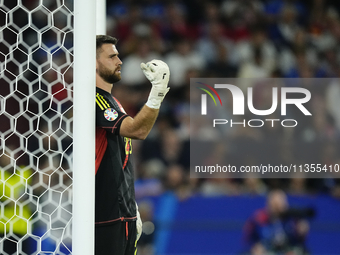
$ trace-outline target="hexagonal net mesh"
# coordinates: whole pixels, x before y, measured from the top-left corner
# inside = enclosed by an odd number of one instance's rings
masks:
[[[0,0],[0,57],[1,61],[0,72],[0,177],[0,254],[71,254],[72,182],[71,162],[72,158],[72,105],[73,73],[72,69],[73,57],[73,0]]]

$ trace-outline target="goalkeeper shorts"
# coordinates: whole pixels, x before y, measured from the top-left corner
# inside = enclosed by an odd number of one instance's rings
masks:
[[[95,228],[95,255],[110,255],[108,254],[117,255],[134,255],[137,248],[136,245],[137,243],[136,238],[137,236],[136,221],[116,221],[118,222],[96,225]]]

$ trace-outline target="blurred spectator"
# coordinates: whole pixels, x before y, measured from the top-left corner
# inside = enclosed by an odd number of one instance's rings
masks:
[[[248,177],[243,180],[243,184],[241,192],[242,194],[251,195],[262,195],[266,194],[267,190],[267,188],[264,182],[260,179],[254,176],[249,175]]]
[[[222,2],[221,7],[223,14],[224,14],[230,19],[237,19],[241,17],[245,21],[245,25],[249,27],[250,26],[257,23],[258,21],[259,16],[261,15],[263,11],[263,7],[264,7],[262,2],[258,0],[226,0]]]
[[[329,112],[333,117],[338,131],[340,131],[340,110],[339,112],[340,106],[340,99],[339,101],[340,95],[340,80],[338,79],[333,79],[326,89],[326,92],[325,97],[326,95],[327,108]],[[340,68],[338,68],[338,73],[340,78]]]
[[[145,161],[139,169],[139,175],[135,184],[135,189],[136,199],[151,196],[157,196],[161,194],[164,190],[161,180],[165,174],[166,169],[164,164],[158,159],[151,160]]]
[[[214,21],[206,25],[203,37],[200,38],[197,43],[197,49],[199,53],[204,59],[207,63],[207,65],[213,63],[223,56],[218,55],[222,52],[218,50],[223,46],[226,50],[224,53],[227,58],[229,63],[233,64],[237,63],[237,61],[234,49],[234,43],[224,35],[224,27],[219,21]]]
[[[179,162],[181,158],[181,154],[182,144],[177,133],[171,130],[169,130],[165,132],[161,142],[161,157],[163,161],[164,161],[166,165],[176,164],[179,163]]]
[[[288,192],[289,194],[296,195],[305,195],[307,192],[307,181],[306,176],[301,175],[303,176],[298,176],[294,178],[290,179],[289,183]]]
[[[182,166],[175,164],[171,164],[167,169],[164,181],[165,188],[176,193],[176,192],[180,192],[182,187],[183,187],[185,180],[185,175],[183,167],[180,167]]]
[[[270,72],[263,67],[264,62],[262,54],[261,49],[257,48],[255,48],[253,54],[253,58],[255,58],[251,61],[244,61],[240,66],[240,68],[237,77],[240,78],[254,78],[252,79],[259,78],[263,78],[270,77]],[[242,83],[242,87],[239,87],[244,91],[246,91],[249,86],[250,88],[251,81]]]
[[[141,9],[136,5],[130,6],[130,8],[126,5],[122,3],[112,4],[108,9],[108,19],[114,19],[108,24],[110,24],[109,28],[113,29],[115,36],[121,40],[121,42],[124,42],[131,36],[132,32],[132,27],[140,22],[141,22]]]
[[[266,208],[257,210],[247,222],[244,229],[245,230],[246,240],[249,246],[249,253],[258,255],[263,254],[290,254],[299,255],[308,253],[305,243],[305,239],[309,231],[309,225],[306,218],[313,214],[307,210],[293,210],[289,207],[286,195],[282,190],[273,190],[268,195]]]
[[[200,188],[200,193],[204,196],[212,196],[231,195],[235,195],[239,194],[239,189],[237,184],[230,179],[225,178],[225,175],[221,174],[220,175],[220,176],[216,175],[214,176],[215,178],[206,179]]]
[[[187,11],[184,2],[172,2],[166,6],[165,14],[162,18],[161,24],[159,28],[163,38],[169,42],[177,38],[196,39],[198,35],[197,28],[193,25],[189,24],[187,20]]]
[[[217,49],[217,59],[206,67],[206,72],[208,73],[208,77],[214,77],[218,78],[219,77],[223,78],[236,77],[236,74],[238,69],[237,65],[233,64],[229,61],[229,54],[228,50],[225,46],[221,45],[218,45],[216,51]]]
[[[297,32],[300,28],[300,25],[298,21],[298,14],[299,14],[297,9],[294,5],[286,4],[281,8],[279,19],[279,21],[272,27],[271,32],[271,38],[275,44],[282,47],[283,46],[288,45],[292,43],[295,37]]]
[[[268,0],[270,1],[266,1],[264,9],[265,14],[269,23],[273,23],[277,22],[281,13],[282,13],[284,8],[288,5],[290,5],[296,12],[299,16],[300,21],[301,19],[303,20],[306,14],[306,8],[302,2],[298,0]]]
[[[252,32],[250,40],[244,41],[239,43],[236,49],[241,66],[241,69],[238,77],[246,78],[269,77],[272,71],[276,70],[276,57],[277,53],[275,48],[273,44],[267,37],[265,29],[261,27],[255,27]],[[249,68],[248,65],[251,65],[258,68],[257,69],[249,73],[242,71],[242,65],[245,68]],[[256,76],[255,76],[258,71],[260,73]]]
[[[289,72],[292,68],[296,67],[298,63],[296,58],[300,52],[305,55],[308,65],[312,66],[316,66],[317,62],[317,51],[311,46],[310,41],[308,35],[304,29],[297,30],[293,39],[291,43],[281,48],[280,56],[278,66],[280,68],[281,72],[285,74]]]
[[[132,85],[136,86],[145,83],[145,78],[142,71],[136,71],[140,69],[140,63],[144,62],[145,63],[154,59],[161,59],[161,56],[157,52],[153,51],[151,47],[151,43],[150,43],[152,39],[146,36],[134,38],[137,43],[132,54],[128,55],[123,61],[122,69],[123,67],[124,71],[122,74],[122,80],[128,85],[132,86]],[[150,26],[140,24],[137,29],[142,30],[146,29],[145,33],[148,34],[150,29]]]
[[[311,65],[308,61],[306,54],[306,51],[304,49],[294,52],[294,56],[296,63],[296,65],[290,67],[290,69],[285,73],[285,77],[288,78],[310,78],[315,77],[316,73],[316,71]]]
[[[179,38],[174,41],[174,50],[168,53],[165,57],[165,62],[168,64],[171,74],[170,86],[176,87],[184,86],[186,81],[185,77],[188,70],[195,69],[199,71],[203,69],[205,65],[204,59],[196,52],[192,48],[191,44],[187,39],[183,38]]]
[[[325,6],[326,1],[315,0],[313,3],[312,11],[309,17],[309,22],[308,27],[313,45],[315,46],[318,51],[322,52],[333,48],[333,49],[337,46],[336,37],[336,29],[339,18],[337,11],[334,8]]]

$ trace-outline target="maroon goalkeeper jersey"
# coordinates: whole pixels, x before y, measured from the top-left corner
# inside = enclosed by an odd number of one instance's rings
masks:
[[[96,166],[95,183],[95,218],[96,224],[100,224],[111,223],[120,220],[127,221],[132,220],[136,220],[136,210],[134,184],[134,174],[131,156],[132,152],[131,139],[120,136],[119,132],[122,121],[127,115],[119,102],[109,93],[96,87],[96,158],[95,162]]]

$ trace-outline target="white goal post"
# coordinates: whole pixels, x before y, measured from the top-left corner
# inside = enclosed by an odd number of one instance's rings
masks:
[[[94,255],[94,182],[95,138],[95,48],[96,22],[98,33],[105,34],[106,0],[0,0],[0,188],[0,254],[55,254]],[[99,7],[97,11],[101,19],[96,21],[96,3]]]
[[[95,98],[95,72],[96,66],[95,61],[96,57],[95,53],[96,17],[96,1],[86,0],[75,0],[75,9],[74,16],[75,20],[74,35],[74,52],[75,56],[74,61],[74,129],[73,140],[74,138],[73,155],[73,232],[72,236],[73,252],[74,255],[94,255],[94,209],[95,203],[94,199],[95,191],[95,180],[94,176],[95,162]]]

